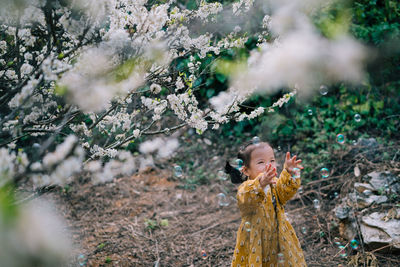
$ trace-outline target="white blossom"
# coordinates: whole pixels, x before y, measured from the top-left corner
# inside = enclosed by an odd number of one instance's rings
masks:
[[[57,146],[55,151],[47,154],[45,156],[43,159],[43,164],[47,167],[49,167],[65,159],[65,158],[71,150],[77,141],[77,137],[73,135],[69,135],[64,141],[63,143]]]
[[[150,91],[154,94],[156,94],[160,93],[162,88],[160,88],[162,87],[158,84],[153,83],[150,87]]]

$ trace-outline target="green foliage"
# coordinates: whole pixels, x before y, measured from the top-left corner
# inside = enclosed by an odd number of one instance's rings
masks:
[[[145,223],[146,229],[151,230],[149,231],[157,229],[161,227],[168,227],[169,223],[168,219],[163,219],[159,220],[153,219],[145,219]]]
[[[319,169],[323,167],[330,168],[333,152],[352,145],[352,141],[364,137],[375,137],[379,142],[390,146],[390,140],[398,140],[400,125],[400,82],[398,77],[400,62],[398,53],[379,60],[379,66],[369,69],[370,82],[356,88],[343,84],[332,86],[326,96],[316,95],[307,102],[303,102],[298,99],[292,100],[274,113],[269,113],[250,121],[231,122],[221,127],[221,134],[225,137],[232,137],[238,146],[252,137],[256,135],[268,141],[276,148],[281,147],[299,155],[303,160],[305,182],[319,178]],[[335,5],[328,5],[319,15],[313,17],[313,21],[323,35],[328,38],[334,38],[342,33],[350,31],[357,38],[369,44],[380,45],[391,39],[399,38],[400,26],[400,3],[396,1],[357,0],[353,2],[341,2]],[[242,111],[248,113],[253,110],[245,106],[255,107],[259,106],[268,107],[281,96],[282,92],[269,96],[254,96],[243,104]],[[336,136],[339,132],[346,136],[346,145],[341,145],[336,142]],[[389,160],[393,155],[384,151],[381,156],[383,160]],[[354,114],[360,114],[362,119],[359,123],[354,120]],[[310,109],[313,115],[308,115]],[[225,61],[230,59],[226,56]]]
[[[149,230],[153,230],[159,227],[159,226],[156,220],[149,219],[145,219],[145,222],[144,222],[147,229]]]
[[[18,207],[14,204],[16,200],[13,192],[14,190],[13,186],[4,185],[0,187],[0,223],[8,224],[12,224],[17,216],[18,214]],[[0,180],[2,179],[4,178],[0,178]]]
[[[380,44],[389,39],[399,37],[400,29],[400,2],[395,0],[385,0],[381,1],[375,0],[356,0],[353,4],[353,23],[351,26],[351,30],[356,37],[368,43],[376,44]]]

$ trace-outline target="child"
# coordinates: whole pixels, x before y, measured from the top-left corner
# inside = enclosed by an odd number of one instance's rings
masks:
[[[286,218],[284,208],[286,202],[293,197],[300,185],[300,179],[291,176],[296,172],[295,168],[302,169],[301,160],[296,160],[296,156],[291,157],[288,151],[283,170],[278,180],[276,176],[276,163],[272,147],[266,141],[255,144],[251,143],[240,150],[237,157],[243,161],[241,172],[233,167],[227,162],[225,169],[230,176],[233,183],[242,183],[238,189],[237,198],[242,220],[237,233],[237,239],[231,267],[286,266],[306,266],[302,250],[293,228]],[[242,174],[248,177],[247,181],[242,181]]]

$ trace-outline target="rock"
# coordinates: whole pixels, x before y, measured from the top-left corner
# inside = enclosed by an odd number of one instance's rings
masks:
[[[354,182],[354,187],[359,193],[363,193],[366,190],[374,191],[374,188],[368,183],[360,183],[356,182],[355,184]]]
[[[366,198],[359,199],[358,202],[360,204],[360,208],[364,208],[369,206],[373,204],[373,203],[380,204],[384,203],[388,201],[388,198],[385,196],[372,195]]]
[[[368,184],[362,184],[355,188],[354,192],[352,192],[348,194],[348,199],[351,201],[349,205],[350,205],[357,209],[363,209],[373,204],[373,203],[380,204],[384,203],[388,201],[388,197],[384,195],[376,195],[369,189],[364,189],[361,194],[359,191],[365,188],[368,188],[368,186],[363,186]],[[355,203],[358,205],[353,205],[353,203]]]
[[[381,190],[389,191],[392,193],[400,193],[400,177],[397,176],[387,171],[385,172],[372,172],[363,177],[364,180],[368,180],[370,185],[377,191],[383,191]]]
[[[342,205],[338,206],[334,209],[336,217],[342,220],[348,218],[350,210],[350,209],[351,208],[346,205]]]
[[[364,243],[372,248],[378,248],[389,245],[392,245],[394,249],[400,250],[400,219],[390,219],[385,221],[386,213],[379,212],[375,212],[368,215],[363,216],[361,222],[360,227],[361,233],[363,237]],[[397,209],[397,213],[400,213],[400,209]]]

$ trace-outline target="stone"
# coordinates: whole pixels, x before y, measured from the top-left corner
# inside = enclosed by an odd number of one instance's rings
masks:
[[[347,218],[349,215],[350,209],[351,208],[346,205],[342,205],[338,206],[334,209],[336,217],[342,220]]]
[[[386,188],[390,190],[393,193],[400,193],[400,177],[397,176],[387,171],[385,172],[372,172],[366,175],[365,179],[369,179],[369,184],[377,191],[385,190]]]
[[[382,212],[375,212],[368,215],[363,216],[361,220],[360,229],[363,237],[364,243],[372,248],[378,248],[389,245],[393,245],[392,249],[400,250],[400,220],[394,218],[387,220],[384,219],[387,214]],[[400,214],[400,209],[397,209],[397,213]]]
[[[366,190],[369,190],[374,191],[374,188],[368,183],[360,183],[356,182],[355,184],[354,182],[354,188],[360,193],[361,193]]]

